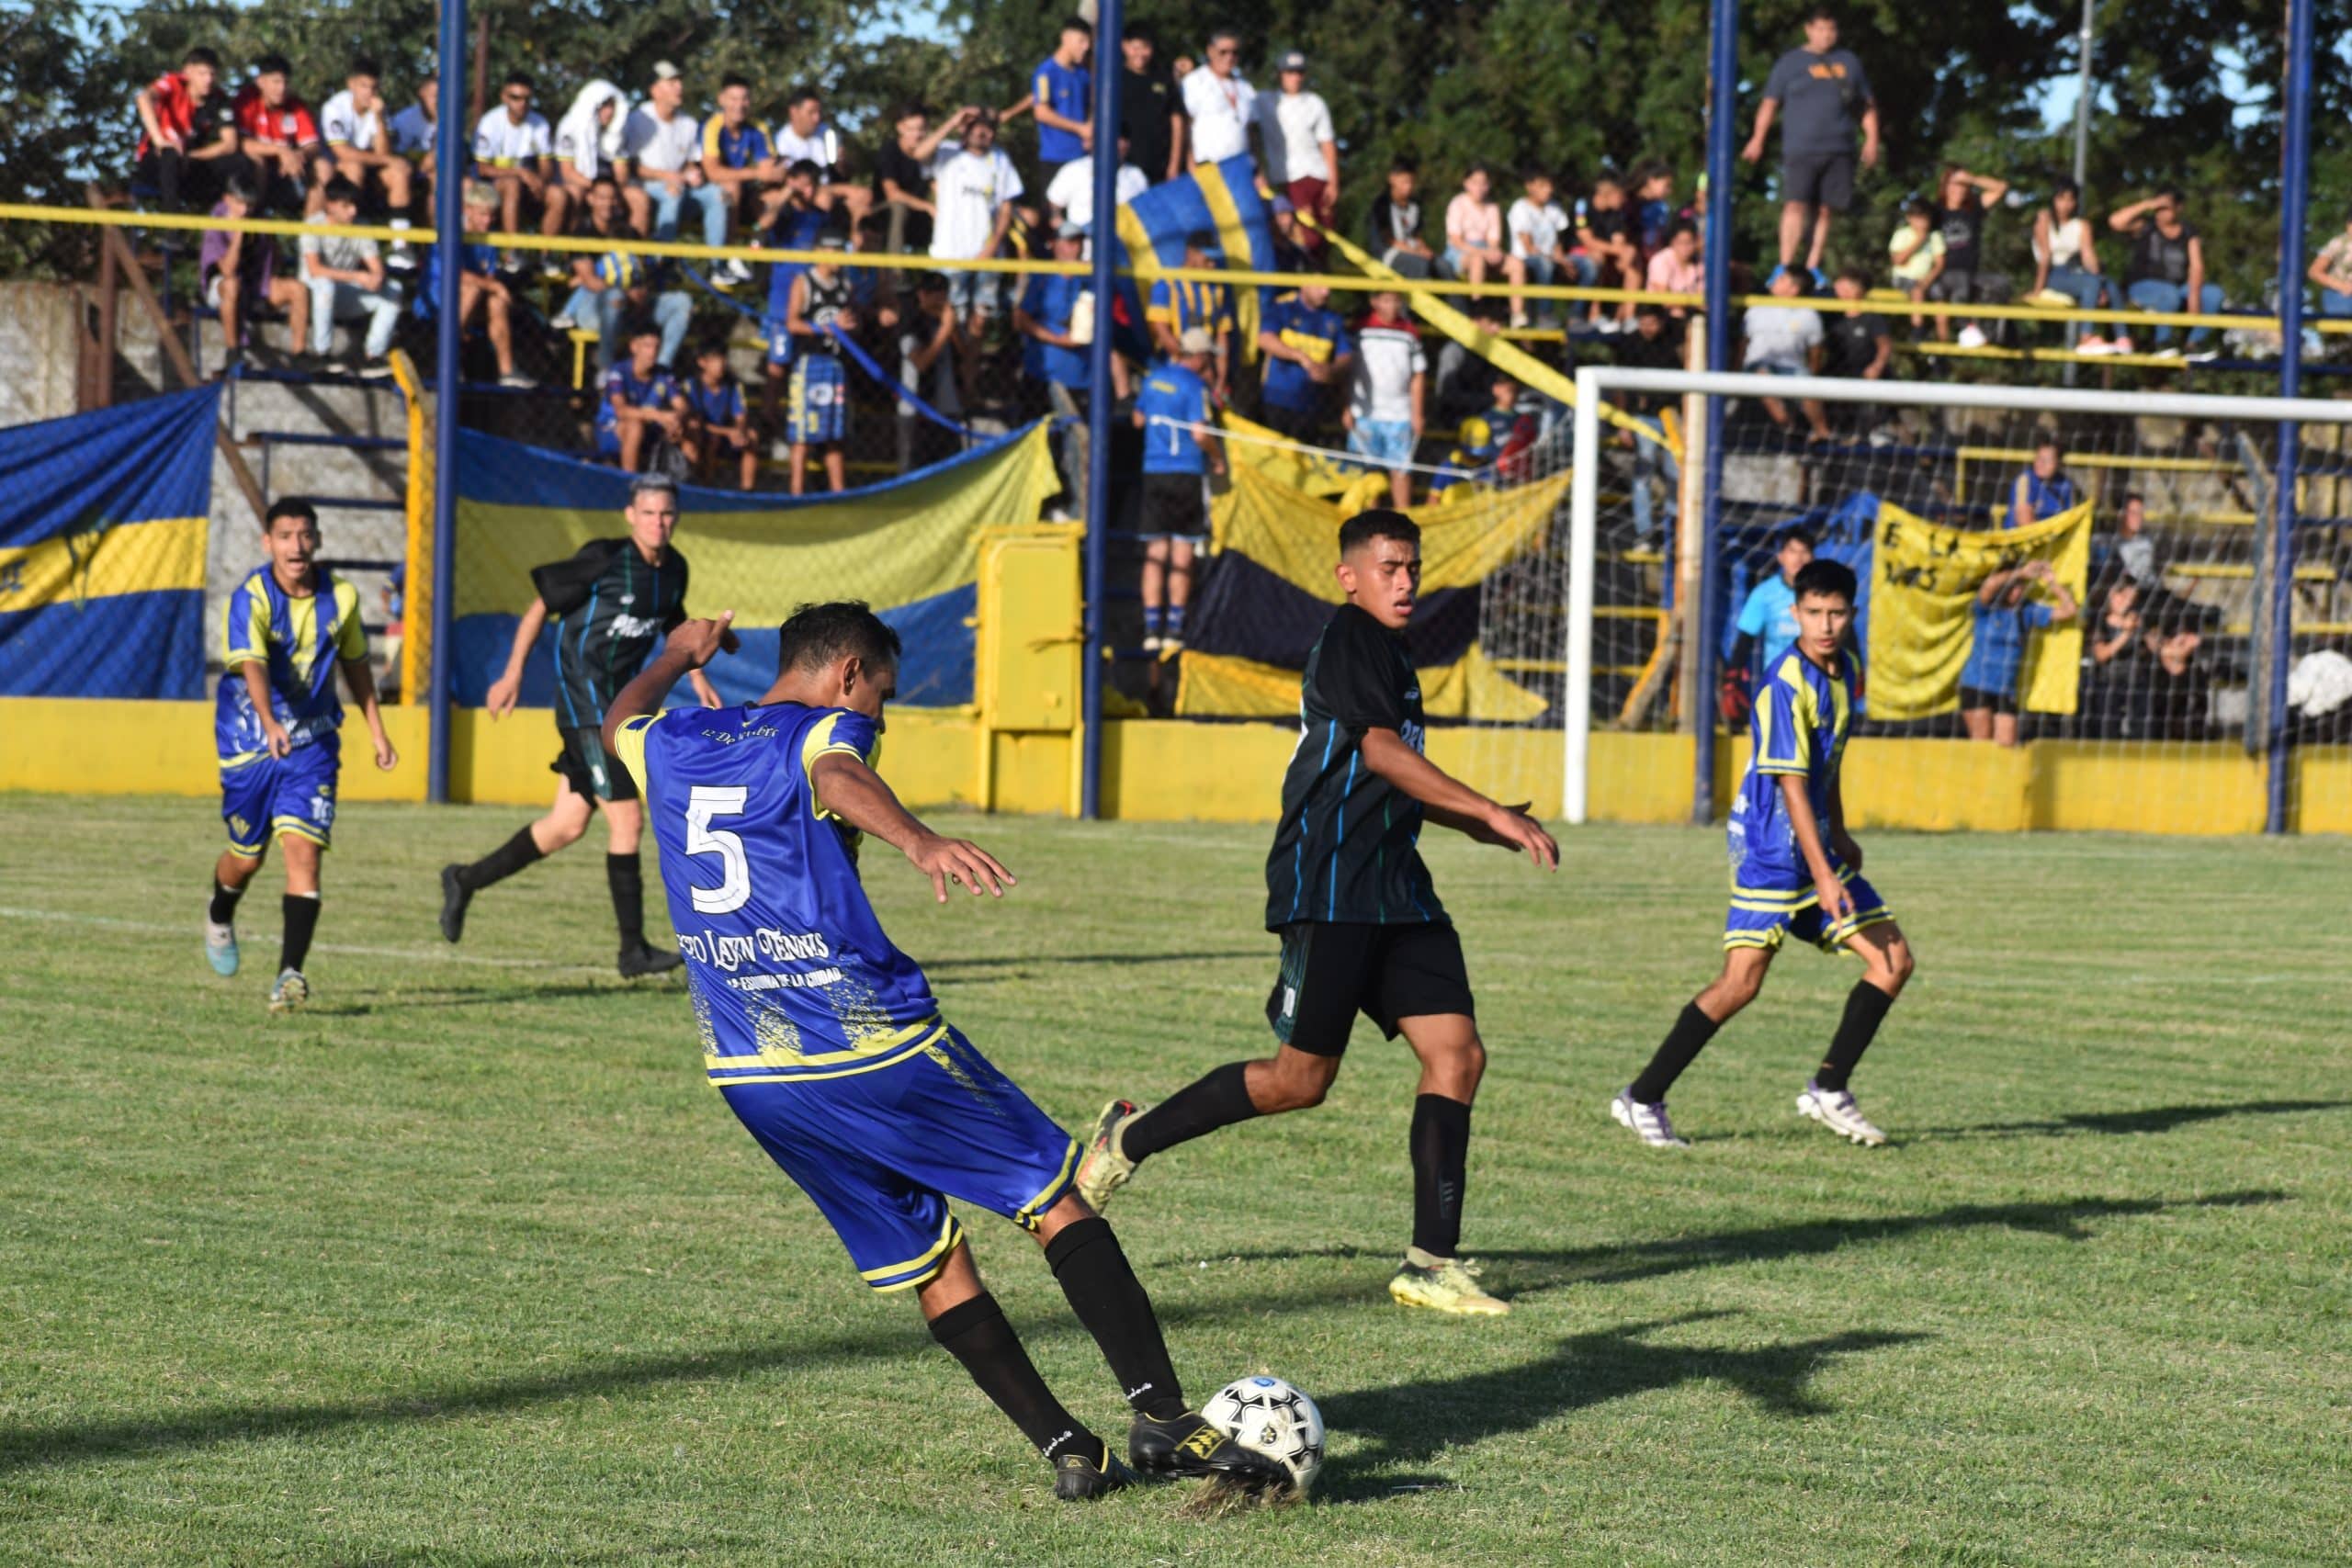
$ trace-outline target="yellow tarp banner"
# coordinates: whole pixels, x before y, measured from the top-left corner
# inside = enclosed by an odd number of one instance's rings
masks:
[[[1296,671],[1230,656],[1208,655],[1188,650],[1182,654],[1177,711],[1182,716],[1294,718],[1299,711],[1302,673]],[[1431,718],[1503,723],[1525,723],[1545,712],[1546,700],[1501,674],[1476,643],[1453,664],[1419,670],[1425,714]]]
[[[1344,597],[1333,575],[1338,528],[1350,513],[1336,504],[1284,488],[1255,467],[1234,465],[1230,487],[1211,504],[1213,540],[1217,551],[1234,550],[1327,603],[1337,604]],[[1469,502],[1420,513],[1423,592],[1475,585],[1540,539],[1566,495],[1569,476],[1564,471],[1533,485],[1489,493]]]
[[[1279,433],[1227,411],[1220,414],[1220,424],[1232,439],[1225,445],[1227,460],[1236,468],[1245,466],[1257,469],[1282,488],[1318,496],[1337,496],[1348,491],[1363,475],[1353,468],[1326,456],[1322,450],[1290,442]]]
[[[1961,676],[1973,643],[1976,592],[1989,575],[2029,559],[2044,559],[2079,604],[2086,595],[2092,513],[2087,502],[2045,522],[2006,531],[1963,530],[1931,523],[1882,502],[1874,537],[1867,662],[1867,708],[1873,719],[1902,721],[1950,713],[1957,707]],[[2022,709],[2072,715],[2077,708],[2082,621],[2079,617],[2029,635],[2019,688]]]

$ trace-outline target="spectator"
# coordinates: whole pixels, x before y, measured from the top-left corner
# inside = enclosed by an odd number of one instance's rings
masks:
[[[1266,424],[1294,440],[1313,443],[1321,430],[1332,387],[1347,383],[1353,366],[1354,345],[1342,317],[1329,308],[1330,288],[1320,280],[1309,280],[1293,295],[1269,305],[1261,318],[1259,345],[1264,358],[1261,412]]]
[[[607,281],[607,256],[595,253],[572,253],[569,265],[574,288],[549,324],[556,331],[568,332],[579,327],[603,328],[605,315],[599,298],[615,286]],[[619,243],[631,236],[624,219],[622,197],[613,174],[602,174],[587,189],[572,235]],[[602,343],[599,371],[609,367],[611,353]]]
[[[848,414],[848,389],[841,338],[857,331],[860,321],[851,299],[850,284],[838,262],[819,261],[794,280],[786,323],[795,348],[786,425],[791,494],[804,493],[808,456],[812,447],[820,451],[830,489],[837,493],[846,488],[844,445]],[[846,249],[842,235],[830,229],[815,242],[820,252],[837,253]]]
[[[2155,541],[2146,531],[2144,499],[2138,492],[2126,493],[2119,515],[2115,557],[2123,573],[2144,589],[2152,592],[2162,582]]]
[[[1657,439],[1646,439],[1633,431],[1619,431],[1618,439],[1631,449],[1633,460],[1632,502],[1636,536],[1645,547],[1661,542],[1656,525],[1651,479],[1660,480],[1673,498],[1680,478],[1679,464],[1666,438],[1663,412],[1668,400],[1664,394],[1628,393],[1623,400],[1629,415]],[[1684,368],[1684,350],[1665,307],[1645,300],[1636,308],[1634,332],[1623,335],[1615,349],[1615,363],[1635,368],[1677,370]]]
[[[910,104],[898,108],[893,115],[894,140],[876,152],[874,161],[874,199],[885,205],[888,213],[888,251],[894,255],[929,248],[936,209],[932,198],[933,184],[926,163],[916,155],[929,131],[929,112],[921,104]]]
[[[1056,173],[1046,192],[1050,221],[1057,226],[1072,225],[1091,233],[1093,218],[1095,156],[1091,152],[1066,164]],[[1115,152],[1119,159],[1114,175],[1114,204],[1124,207],[1149,187],[1144,173],[1128,161],[1128,145],[1124,135],[1118,139]],[[1081,257],[1091,254],[1091,245],[1082,248]]]
[[[630,109],[624,91],[612,82],[598,78],[582,87],[555,128],[551,151],[555,171],[575,214],[599,180],[620,180]],[[641,235],[650,231],[651,202],[631,183],[623,194],[629,224]]]
[[[1179,86],[1180,96],[1182,85],[1199,66],[1199,62],[1193,57],[1180,50],[1170,60],[1170,74]],[[1190,118],[1187,114],[1187,144],[1189,150],[1190,133]]]
[[[1091,280],[1077,275],[1040,274],[1029,276],[1013,317],[1016,331],[1039,345],[1041,375],[1054,415],[1066,423],[1061,428],[1065,493],[1073,504],[1085,496],[1088,458],[1087,400],[1091,381],[1090,348],[1096,326]],[[1084,228],[1067,220],[1056,230],[1052,254],[1057,261],[1077,261],[1087,236]]]
[[[1868,277],[1858,266],[1840,268],[1833,280],[1833,293],[1842,308],[1825,313],[1825,340],[1821,368],[1824,375],[1844,378],[1885,380],[1892,363],[1891,325],[1883,315],[1865,309]],[[1883,429],[1882,411],[1874,404],[1849,404],[1849,418],[1873,432]]]
[[[1838,47],[1838,21],[1826,6],[1816,6],[1806,16],[1804,46],[1783,53],[1771,69],[1751,137],[1740,154],[1747,163],[1760,163],[1776,110],[1782,112],[1781,213],[1779,230],[1779,263],[1783,266],[1794,265],[1804,245],[1807,270],[1818,274],[1834,216],[1851,204],[1856,172],[1855,130],[1860,122],[1861,167],[1874,166],[1879,157],[1879,115],[1863,67],[1854,53]]]
[[[685,447],[699,483],[713,484],[718,479],[730,457],[736,462],[739,490],[749,492],[756,488],[759,463],[758,442],[751,428],[747,404],[741,384],[729,367],[729,347],[724,338],[715,338],[701,344],[696,355],[697,376],[683,388],[687,405]]]
[[[1589,199],[1579,203],[1576,220],[1578,248],[1595,265],[1597,280],[1604,287],[1638,290],[1644,284],[1633,215],[1623,182],[1615,175],[1604,172],[1597,177]],[[1592,312],[1593,324],[1605,334],[1625,330],[1634,321],[1633,300],[1622,301],[1614,313],[1597,304]]]
[[[1401,511],[1410,505],[1411,481],[1409,468],[1424,428],[1428,363],[1416,329],[1405,316],[1403,297],[1391,289],[1373,295],[1369,311],[1355,330],[1357,347],[1350,385],[1350,399],[1341,421],[1348,434],[1348,449],[1389,471],[1393,504]]]
[[[2132,730],[2140,739],[2161,741],[2198,742],[2207,739],[2211,705],[2211,675],[2197,658],[2203,637],[2187,615],[2177,611],[2154,619],[2142,631],[2142,654]]]
[[[1579,285],[1591,283],[1598,272],[1589,258],[1572,253],[1565,243],[1570,223],[1566,211],[1554,200],[1555,184],[1549,172],[1531,167],[1522,175],[1523,194],[1509,209],[1506,227],[1511,254],[1521,261],[1526,277],[1539,286],[1550,286],[1564,276]],[[1559,313],[1547,302],[1534,312],[1539,320],[1551,321]],[[1513,306],[1515,314],[1525,314],[1523,303],[1515,297]]]
[[[1940,265],[1925,291],[1927,299],[1951,303],[1997,302],[2007,298],[2010,284],[2007,276],[1984,270],[1982,238],[1985,212],[1997,204],[2009,189],[2007,181],[1951,165],[1942,174],[1936,220],[1944,243]],[[1980,324],[1971,320],[1960,329],[1959,345],[1969,348],[1986,346],[1986,336]],[[1952,317],[1938,316],[1935,328],[1939,340],[1951,341]]]
[[[1650,256],[1645,271],[1645,286],[1652,292],[1690,294],[1701,292],[1703,287],[1697,225],[1688,219],[1676,220],[1667,231],[1664,246]],[[1669,314],[1678,320],[1688,318],[1689,306],[1668,306]]]
[[[1154,282],[1147,302],[1146,321],[1155,347],[1164,359],[1179,356],[1182,335],[1196,326],[1210,337],[1216,368],[1213,385],[1220,403],[1229,395],[1233,333],[1238,323],[1230,288],[1211,281],[1160,278]],[[1216,236],[1206,231],[1194,231],[1186,236],[1183,266],[1193,271],[1217,268]]]
[[[1973,610],[1973,641],[1960,681],[1961,713],[1968,738],[2013,748],[2018,741],[2018,686],[2026,659],[2028,634],[2075,617],[2077,603],[2046,561],[2036,559],[1992,572],[1980,586]],[[2052,605],[2026,602],[2034,583],[2042,584],[2056,602]]]
[[[655,62],[646,101],[631,111],[624,126],[622,162],[652,211],[651,237],[659,241],[675,241],[684,213],[691,208],[699,219],[704,244],[715,247],[727,243],[730,191],[708,183],[700,159],[701,128],[696,117],[683,111],[684,82],[676,66],[666,60]]]
[[[770,224],[782,203],[785,166],[777,160],[768,127],[750,118],[750,85],[744,77],[731,73],[724,78],[718,99],[718,112],[703,123],[700,162],[705,179],[726,211],[728,231],[757,232]],[[752,275],[747,263],[730,257],[712,267],[713,280],[721,288],[751,282]]]
[[[1421,209],[1414,198],[1418,182],[1418,166],[1411,159],[1400,156],[1393,160],[1385,179],[1386,192],[1374,201],[1366,217],[1366,247],[1392,270],[1408,278],[1425,279],[1432,275],[1435,255],[1421,236]]]
[[[1153,185],[1176,178],[1186,167],[1186,122],[1182,94],[1167,73],[1153,68],[1156,42],[1146,28],[1130,20],[1125,29],[1122,41],[1123,73],[1120,131],[1129,144],[1133,159]]]
[[[390,149],[412,163],[419,177],[412,182],[413,203],[429,209],[424,186],[434,176],[437,133],[438,78],[427,77],[417,84],[413,102],[391,118],[388,128]]]
[[[678,284],[673,261],[618,251],[602,257],[599,264],[609,285],[599,297],[599,372],[610,370],[618,352],[627,345],[628,322],[650,321],[659,334],[657,364],[671,370],[692,322],[692,299]]]
[[[951,263],[995,257],[1002,245],[1013,217],[1013,203],[1025,190],[1018,172],[996,143],[997,118],[992,110],[967,106],[932,132],[918,148],[918,157],[928,164],[936,187],[937,218],[930,254],[937,262]],[[977,269],[942,267],[949,287],[949,305],[966,319],[967,334],[976,341],[1002,310],[1003,275]]]
[[[779,401],[787,379],[796,344],[787,324],[793,287],[808,265],[803,262],[777,262],[770,265],[768,299],[762,329],[768,344],[763,372],[763,423],[770,432],[780,428]],[[812,252],[828,223],[828,215],[820,207],[819,167],[803,158],[787,166],[784,186],[784,199],[768,231],[768,249],[790,252]]]
[[[1524,263],[1506,250],[1501,210],[1490,198],[1492,175],[1485,164],[1476,164],[1464,175],[1462,190],[1449,203],[1445,216],[1446,247],[1443,258],[1450,272],[1478,288],[1491,271],[1501,270],[1514,286],[1525,285]],[[1513,327],[1525,326],[1523,296],[1514,296]]]
[[[2184,196],[2177,187],[2167,187],[2154,196],[2127,205],[2109,215],[2109,229],[2131,237],[2132,243],[2125,276],[2125,294],[2132,307],[2149,311],[2217,313],[2223,304],[2222,289],[2206,280],[2206,265],[2199,232],[2182,217]],[[2159,326],[2154,333],[2158,353],[2172,353],[2173,328]],[[2193,353],[2211,336],[2209,329],[2198,328],[2189,333],[2187,344]]]
[[[899,380],[906,389],[919,395],[941,416],[955,422],[963,418],[966,355],[959,321],[949,303],[949,288],[944,276],[930,271],[917,277],[912,307],[899,327]],[[902,474],[951,454],[948,433],[919,412],[913,404],[902,398],[898,406],[898,458]]]
[[[1226,472],[1220,443],[1209,427],[1215,416],[1202,373],[1211,355],[1211,343],[1206,331],[1194,326],[1184,331],[1173,357],[1146,376],[1133,412],[1134,425],[1144,433],[1144,513],[1141,531],[1146,541],[1141,577],[1146,652],[1172,652],[1182,649],[1195,544],[1208,534],[1205,474]]]
[[[1778,305],[1751,307],[1745,313],[1743,367],[1750,373],[1792,377],[1811,374],[1817,367],[1826,334],[1819,313],[1807,307],[1791,302]],[[1777,299],[1792,302],[1801,298],[1804,289],[1804,274],[1784,265],[1772,275],[1767,289]],[[1808,423],[1811,439],[1819,443],[1835,439],[1821,402],[1806,399],[1801,405]],[[1786,432],[1793,423],[1782,400],[1769,395],[1760,400],[1770,420]]]
[[[390,377],[391,370],[387,355],[402,310],[399,299],[386,289],[386,273],[377,242],[371,238],[305,232],[299,242],[300,277],[310,295],[311,353],[316,361],[329,354],[334,322],[365,318],[368,323],[358,373],[368,378]],[[357,217],[357,191],[349,181],[337,175],[323,186],[322,209],[305,220],[306,227],[349,226]]]
[[[2327,241],[2311,264],[2307,276],[2320,288],[2319,307],[2322,317],[2352,317],[2352,215],[2347,215],[2345,228]]]
[[[1892,281],[1914,302],[1925,301],[1929,288],[1945,267],[1945,238],[1936,225],[1936,209],[1923,199],[1915,199],[1905,204],[1901,221],[1887,243]],[[1922,326],[1924,318],[1915,313],[1910,321],[1915,330]]]
[[[1633,173],[1633,201],[1635,219],[1635,236],[1645,257],[1666,247],[1675,221],[1690,215],[1677,211],[1674,197],[1675,175],[1670,165],[1656,161],[1637,167]]]
[[[1056,50],[1032,72],[1031,94],[1006,112],[1002,118],[1007,124],[1023,112],[1034,112],[1038,122],[1038,154],[1048,182],[1062,166],[1091,152],[1095,145],[1091,117],[1091,73],[1087,66],[1094,30],[1087,20],[1072,15],[1062,22]]]
[[[2102,597],[2100,613],[2085,636],[2083,701],[2088,732],[2098,739],[2116,739],[2126,732],[2132,701],[2136,660],[2134,654],[2143,630],[2140,612],[2141,585],[2128,578],[2110,583]]]
[[[1719,696],[1719,707],[1728,722],[1737,725],[1747,718],[1758,677],[1773,671],[1799,636],[1794,582],[1797,574],[1815,558],[1818,541],[1810,527],[1797,524],[1785,529],[1775,550],[1777,571],[1753,585],[1745,598],[1733,626]]]
[[[213,207],[232,175],[241,167],[237,130],[218,89],[219,60],[213,50],[198,47],[187,51],[179,70],[163,73],[133,99],[142,129],[132,177],[135,185],[153,189],[165,210],[179,211],[194,206]]]
[[[288,322],[288,339],[296,354],[305,352],[309,339],[310,293],[300,280],[277,276],[277,245],[273,238],[233,230],[207,230],[199,249],[199,280],[206,302],[217,311],[227,349],[224,367],[239,365],[244,355],[246,309],[254,304],[283,310]],[[254,191],[243,176],[230,181],[212,215],[235,220],[251,215]]]
[[[1190,123],[1191,154],[1195,163],[1217,163],[1249,152],[1248,129],[1254,117],[1256,91],[1238,71],[1238,34],[1222,28],[1210,36],[1204,63],[1182,78],[1183,105]]]
[[[412,170],[406,159],[394,151],[383,123],[381,101],[378,95],[381,68],[374,59],[363,56],[353,62],[344,90],[331,96],[322,107],[321,124],[325,144],[336,170],[365,192],[371,180],[380,188],[391,228],[401,231],[411,227]],[[401,268],[413,265],[405,240],[394,240],[387,264]]]
[[[534,384],[516,371],[512,339],[513,296],[505,283],[498,277],[495,252],[487,243],[463,243],[460,247],[458,321],[462,333],[481,311],[485,316],[487,334],[492,345],[502,387],[526,388]],[[467,231],[486,232],[496,219],[497,193],[481,183],[469,181],[462,190],[463,222]],[[438,245],[428,250],[420,299],[430,307],[438,305],[441,251]]]
[[[1329,223],[1340,195],[1340,169],[1333,120],[1324,97],[1306,88],[1306,56],[1294,50],[1280,58],[1278,73],[1279,93],[1257,95],[1252,108],[1252,128],[1256,134],[1260,166],[1272,188],[1289,198],[1295,211],[1307,215],[1323,224]],[[1325,244],[1321,233],[1312,229],[1304,231],[1299,245],[1311,257],[1319,254]]]
[[[775,154],[780,164],[787,168],[803,158],[818,165],[818,207],[830,211],[838,206],[846,209],[853,222],[864,217],[871,202],[871,188],[843,179],[840,140],[831,128],[824,123],[822,98],[815,89],[805,86],[795,89],[786,101],[785,125],[773,133]]]
[[[500,197],[501,230],[509,232],[524,232],[527,203],[538,207],[542,234],[560,234],[570,201],[560,180],[551,179],[546,167],[553,145],[548,121],[533,109],[534,83],[526,72],[510,72],[501,88],[500,104],[484,113],[475,130],[473,154],[478,175],[492,183]],[[520,271],[521,258],[510,251],[502,259],[504,270]]]
[[[1536,440],[1536,419],[1519,411],[1520,384],[1507,373],[1489,369],[1488,403],[1480,412],[1464,417],[1458,428],[1456,444],[1440,471],[1430,477],[1430,492],[1432,499],[1462,484],[1498,486],[1518,481],[1524,466],[1520,457]]]
[[[2032,245],[2037,268],[2033,295],[2053,289],[2084,309],[2113,309],[2120,301],[2101,271],[2093,230],[2082,214],[2079,186],[2070,178],[2062,178],[2053,186],[2049,203],[2036,217]],[[2077,351],[2088,354],[2130,353],[2134,349],[2128,335],[2119,332],[2111,344],[2097,324],[2086,324],[2076,343]]]
[[[649,317],[629,318],[617,331],[624,335],[628,353],[604,374],[595,423],[598,454],[633,473],[646,470],[657,446],[665,439],[683,456],[688,404],[675,376],[659,361],[662,332]]]
[[[322,199],[318,193],[334,168],[310,108],[289,88],[290,65],[283,56],[272,54],[256,62],[254,78],[238,92],[231,106],[239,134],[239,150],[255,184],[257,210],[315,214]]]
[[[2061,445],[2055,434],[2044,431],[2035,440],[2030,466],[2017,475],[2010,486],[2005,528],[2018,528],[2050,520],[2077,504],[2082,497],[2072,477],[2064,472]]]

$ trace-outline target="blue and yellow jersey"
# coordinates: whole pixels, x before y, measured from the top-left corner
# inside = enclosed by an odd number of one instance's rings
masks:
[[[1146,312],[1148,321],[1164,323],[1180,336],[1186,329],[1196,326],[1214,333],[1233,330],[1236,321],[1231,290],[1227,285],[1196,280],[1161,279],[1154,282]]]
[[[1202,378],[1184,365],[1170,363],[1151,370],[1138,392],[1136,408],[1145,420],[1145,474],[1205,474],[1208,456],[1190,426],[1213,423],[1215,416],[1209,391]]]
[[[1261,321],[1261,331],[1273,333],[1287,346],[1313,362],[1328,365],[1353,355],[1353,345],[1341,315],[1327,308],[1308,307],[1292,295],[1270,306]],[[1265,363],[1262,393],[1266,402],[1287,410],[1312,412],[1322,407],[1331,384],[1316,382],[1297,362],[1270,356]]]
[[[764,162],[773,156],[773,137],[764,123],[747,119],[741,127],[728,128],[722,115],[713,115],[703,123],[701,141],[703,162],[729,169],[744,169]]]
[[[1755,698],[1751,720],[1751,758],[1730,818],[1729,835],[1736,898],[1744,890],[1770,893],[1810,887],[1813,880],[1791,826],[1780,782],[1783,776],[1802,776],[1826,849],[1834,825],[1829,805],[1856,704],[1855,664],[1849,653],[1840,650],[1836,671],[1826,672],[1793,648],[1776,661]]]
[[[1037,106],[1049,108],[1066,119],[1085,123],[1090,120],[1091,74],[1086,66],[1067,66],[1050,55],[1032,73],[1031,88]],[[1086,155],[1086,147],[1079,134],[1039,121],[1038,150],[1040,160],[1046,164],[1062,164]]]
[[[741,384],[730,374],[715,389],[697,377],[685,384],[684,391],[692,412],[707,425],[715,427],[729,426],[745,416],[746,405]]]
[[[1498,460],[1510,434],[1507,426],[1487,413],[1465,417],[1459,429],[1457,443],[1449,455],[1444,468],[1431,478],[1430,490],[1433,495],[1456,485],[1487,477],[1484,472]]]
[[[230,596],[224,631],[221,676],[216,706],[216,745],[222,765],[241,764],[266,752],[266,739],[247,689],[242,667],[256,661],[266,665],[272,713],[299,748],[337,731],[343,712],[334,683],[337,660],[367,660],[368,649],[356,586],[315,567],[315,592],[309,596],[291,596],[279,586],[271,569],[266,565],[252,571]]]
[[[617,734],[617,755],[638,781],[657,840],[665,891],[687,969],[708,1076],[721,1086],[833,1077],[887,1066],[939,1045],[947,1030],[924,974],[885,934],[862,887],[856,866],[857,835],[828,813],[813,791],[810,771],[820,758],[835,753],[871,762],[879,735],[876,722],[852,711],[781,704],[707,710],[693,708],[628,720]]]

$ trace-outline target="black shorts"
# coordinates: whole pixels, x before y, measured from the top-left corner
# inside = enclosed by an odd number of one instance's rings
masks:
[[[1265,1010],[1279,1042],[1312,1055],[1336,1057],[1345,1051],[1355,1016],[1360,1010],[1393,1040],[1404,1018],[1455,1014],[1475,1018],[1475,1008],[1457,933],[1451,924],[1298,923],[1283,927],[1280,968]]]
[[[1927,288],[1927,298],[1932,301],[1956,303],[1998,303],[2006,300],[2010,293],[2007,275],[1977,269],[1957,270],[1948,268]]]
[[[1143,476],[1143,514],[1141,533],[1148,537],[1165,536],[1204,536],[1209,530],[1202,476],[1188,474],[1147,474]]]
[[[1783,202],[1818,206],[1842,213],[1851,205],[1856,170],[1855,154],[1849,150],[1835,152],[1791,154],[1784,158],[1781,196]]]
[[[1297,410],[1266,402],[1261,408],[1261,422],[1283,436],[1301,442],[1312,442],[1320,432],[1323,422],[1319,409]]]
[[[1960,705],[1962,711],[1988,709],[1997,715],[2017,716],[2019,711],[2018,700],[2014,694],[2003,694],[1965,686],[1960,689]]]
[[[639,787],[626,768],[605,752],[598,727],[559,727],[563,747],[549,770],[560,775],[574,792],[592,802],[633,801],[639,798]]]

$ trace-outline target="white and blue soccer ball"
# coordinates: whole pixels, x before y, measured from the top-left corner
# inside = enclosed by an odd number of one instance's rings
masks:
[[[1278,1461],[1289,1472],[1295,1495],[1306,1495],[1323,1464],[1327,1431],[1320,1412],[1308,1395],[1282,1379],[1265,1374],[1238,1379],[1218,1391],[1202,1410],[1206,1420],[1244,1447]]]

